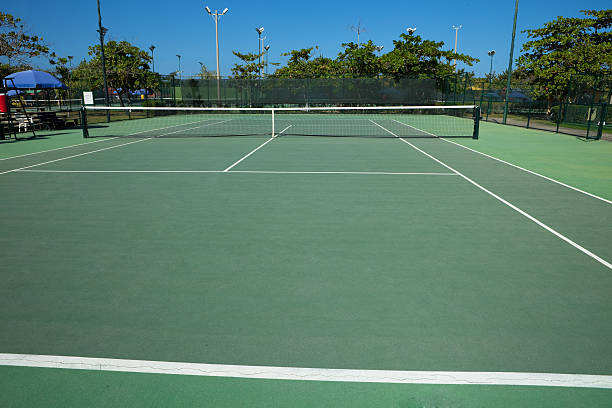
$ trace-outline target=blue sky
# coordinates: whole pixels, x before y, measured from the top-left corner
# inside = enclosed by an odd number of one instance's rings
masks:
[[[494,70],[500,72],[507,68],[510,46],[514,0],[390,1],[367,2],[362,0],[344,1],[268,1],[184,0],[175,2],[154,0],[101,0],[103,25],[110,30],[107,39],[126,40],[144,49],[155,44],[155,67],[157,72],[166,73],[177,70],[177,54],[182,54],[181,67],[184,75],[197,74],[200,60],[211,70],[215,70],[215,36],[213,19],[204,11],[204,6],[221,10],[228,6],[229,12],[221,18],[219,26],[221,75],[229,75],[232,65],[239,60],[231,54],[232,49],[244,52],[257,51],[258,42],[255,27],[265,26],[266,44],[271,44],[270,61],[286,62],[280,53],[295,49],[319,45],[318,53],[332,58],[339,52],[341,42],[356,41],[356,34],[349,29],[360,22],[366,31],[361,35],[361,41],[372,40],[375,44],[384,46],[384,52],[393,49],[393,41],[408,27],[416,27],[419,35],[426,39],[444,41],[445,48],[452,49],[454,45],[454,31],[451,25],[460,25],[458,51],[480,59],[472,68],[479,76],[489,71],[488,50],[495,49]],[[59,55],[74,55],[77,62],[87,56],[87,47],[97,42],[97,13],[95,0],[56,0],[52,2],[37,0],[20,0],[4,3],[1,9],[23,19],[32,33],[42,35]],[[611,7],[609,1],[593,0],[522,0],[519,5],[515,57],[519,54],[521,45],[527,38],[520,30],[539,27],[558,16],[580,16],[579,9],[602,9]],[[37,61],[39,67],[46,68],[44,61]]]

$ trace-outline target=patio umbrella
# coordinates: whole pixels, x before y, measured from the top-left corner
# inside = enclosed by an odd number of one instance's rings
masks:
[[[27,71],[23,71],[11,74],[4,78],[5,87],[12,88],[14,83],[15,88],[26,89],[67,89],[69,88],[52,75],[46,72],[33,70],[29,70]]]
[[[518,99],[529,100],[530,98],[522,92],[514,90],[516,91],[511,91],[509,95],[507,96],[511,99]]]

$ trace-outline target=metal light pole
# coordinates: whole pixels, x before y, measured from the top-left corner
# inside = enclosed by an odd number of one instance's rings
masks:
[[[519,0],[515,0],[515,4],[514,19],[513,23],[513,27],[510,52],[508,70],[508,74],[504,105],[503,121],[501,122],[506,125],[508,106],[508,101],[509,97],[511,80],[512,66],[514,46],[516,27]]]
[[[108,89],[106,71],[104,49],[104,36],[108,30],[102,26],[101,19],[100,4],[100,0],[97,0],[98,23],[99,27],[98,31],[99,35],[101,50],[102,67],[102,71],[104,91],[105,104],[107,107],[110,106],[110,102],[108,93]],[[110,122],[110,110],[107,110],[106,115],[107,122]]]
[[[269,74],[268,73],[268,69],[269,53],[270,45],[267,45],[264,47],[265,51],[265,75]]]
[[[456,26],[453,25],[452,28],[453,29],[455,30],[455,43],[454,52],[456,55],[457,51],[458,34],[458,30],[462,28],[462,25]],[[456,73],[456,70],[457,61],[455,58],[454,60],[454,69]]]
[[[488,52],[488,54],[491,58],[490,69],[489,77],[490,79],[490,83],[492,83],[492,73],[493,57],[495,54],[495,50],[492,50]]]
[[[152,66],[152,72],[155,72],[154,65],[154,51],[156,47],[153,45],[152,44],[149,48],[150,52],[151,50]]]
[[[215,23],[216,45],[216,62],[217,70],[216,74],[217,78],[217,100],[220,101],[220,78],[219,57],[219,50],[218,27],[218,23],[219,17],[225,14],[229,10],[226,7],[220,14],[217,10],[213,13],[210,8],[206,5],[205,9],[208,13],[214,19]]]
[[[176,55],[178,58],[178,68],[179,80],[183,79],[181,77],[181,55],[177,54]]]
[[[262,40],[261,35],[264,31],[264,27],[262,26],[263,27],[255,28],[255,29],[258,34],[258,40],[259,38],[258,45],[259,49],[258,53],[259,57],[259,71],[260,75],[259,75],[261,78],[261,56]]]

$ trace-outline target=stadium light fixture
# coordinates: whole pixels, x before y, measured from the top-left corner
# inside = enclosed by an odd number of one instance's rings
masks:
[[[265,40],[265,36],[262,40],[261,35],[264,31],[264,26],[256,28],[255,29],[258,34],[258,49],[259,61],[258,59],[259,66],[260,78],[262,75],[261,59],[262,53],[262,48],[263,40]]]
[[[218,27],[218,23],[220,16],[226,14],[229,8],[225,8],[220,14],[217,9],[213,13],[209,7],[205,5],[205,9],[215,22],[216,47],[216,66],[217,70],[216,74],[217,78],[217,101],[221,100],[220,99],[220,78],[219,55],[219,44]]]
[[[406,30],[410,36],[411,35],[414,34],[416,31],[417,30],[416,27],[408,27]]]

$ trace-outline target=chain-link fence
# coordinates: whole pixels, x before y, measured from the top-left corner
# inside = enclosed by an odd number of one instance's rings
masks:
[[[513,80],[509,91],[506,124],[550,131],[591,139],[612,139],[612,110],[609,106],[612,102],[612,76],[572,75],[564,91],[557,95],[542,97],[536,88],[524,81]],[[444,98],[445,103],[468,103],[481,105],[483,120],[496,123],[503,123],[506,95],[506,86],[504,81],[489,81],[482,79],[475,80],[467,75],[458,75],[446,79]]]

